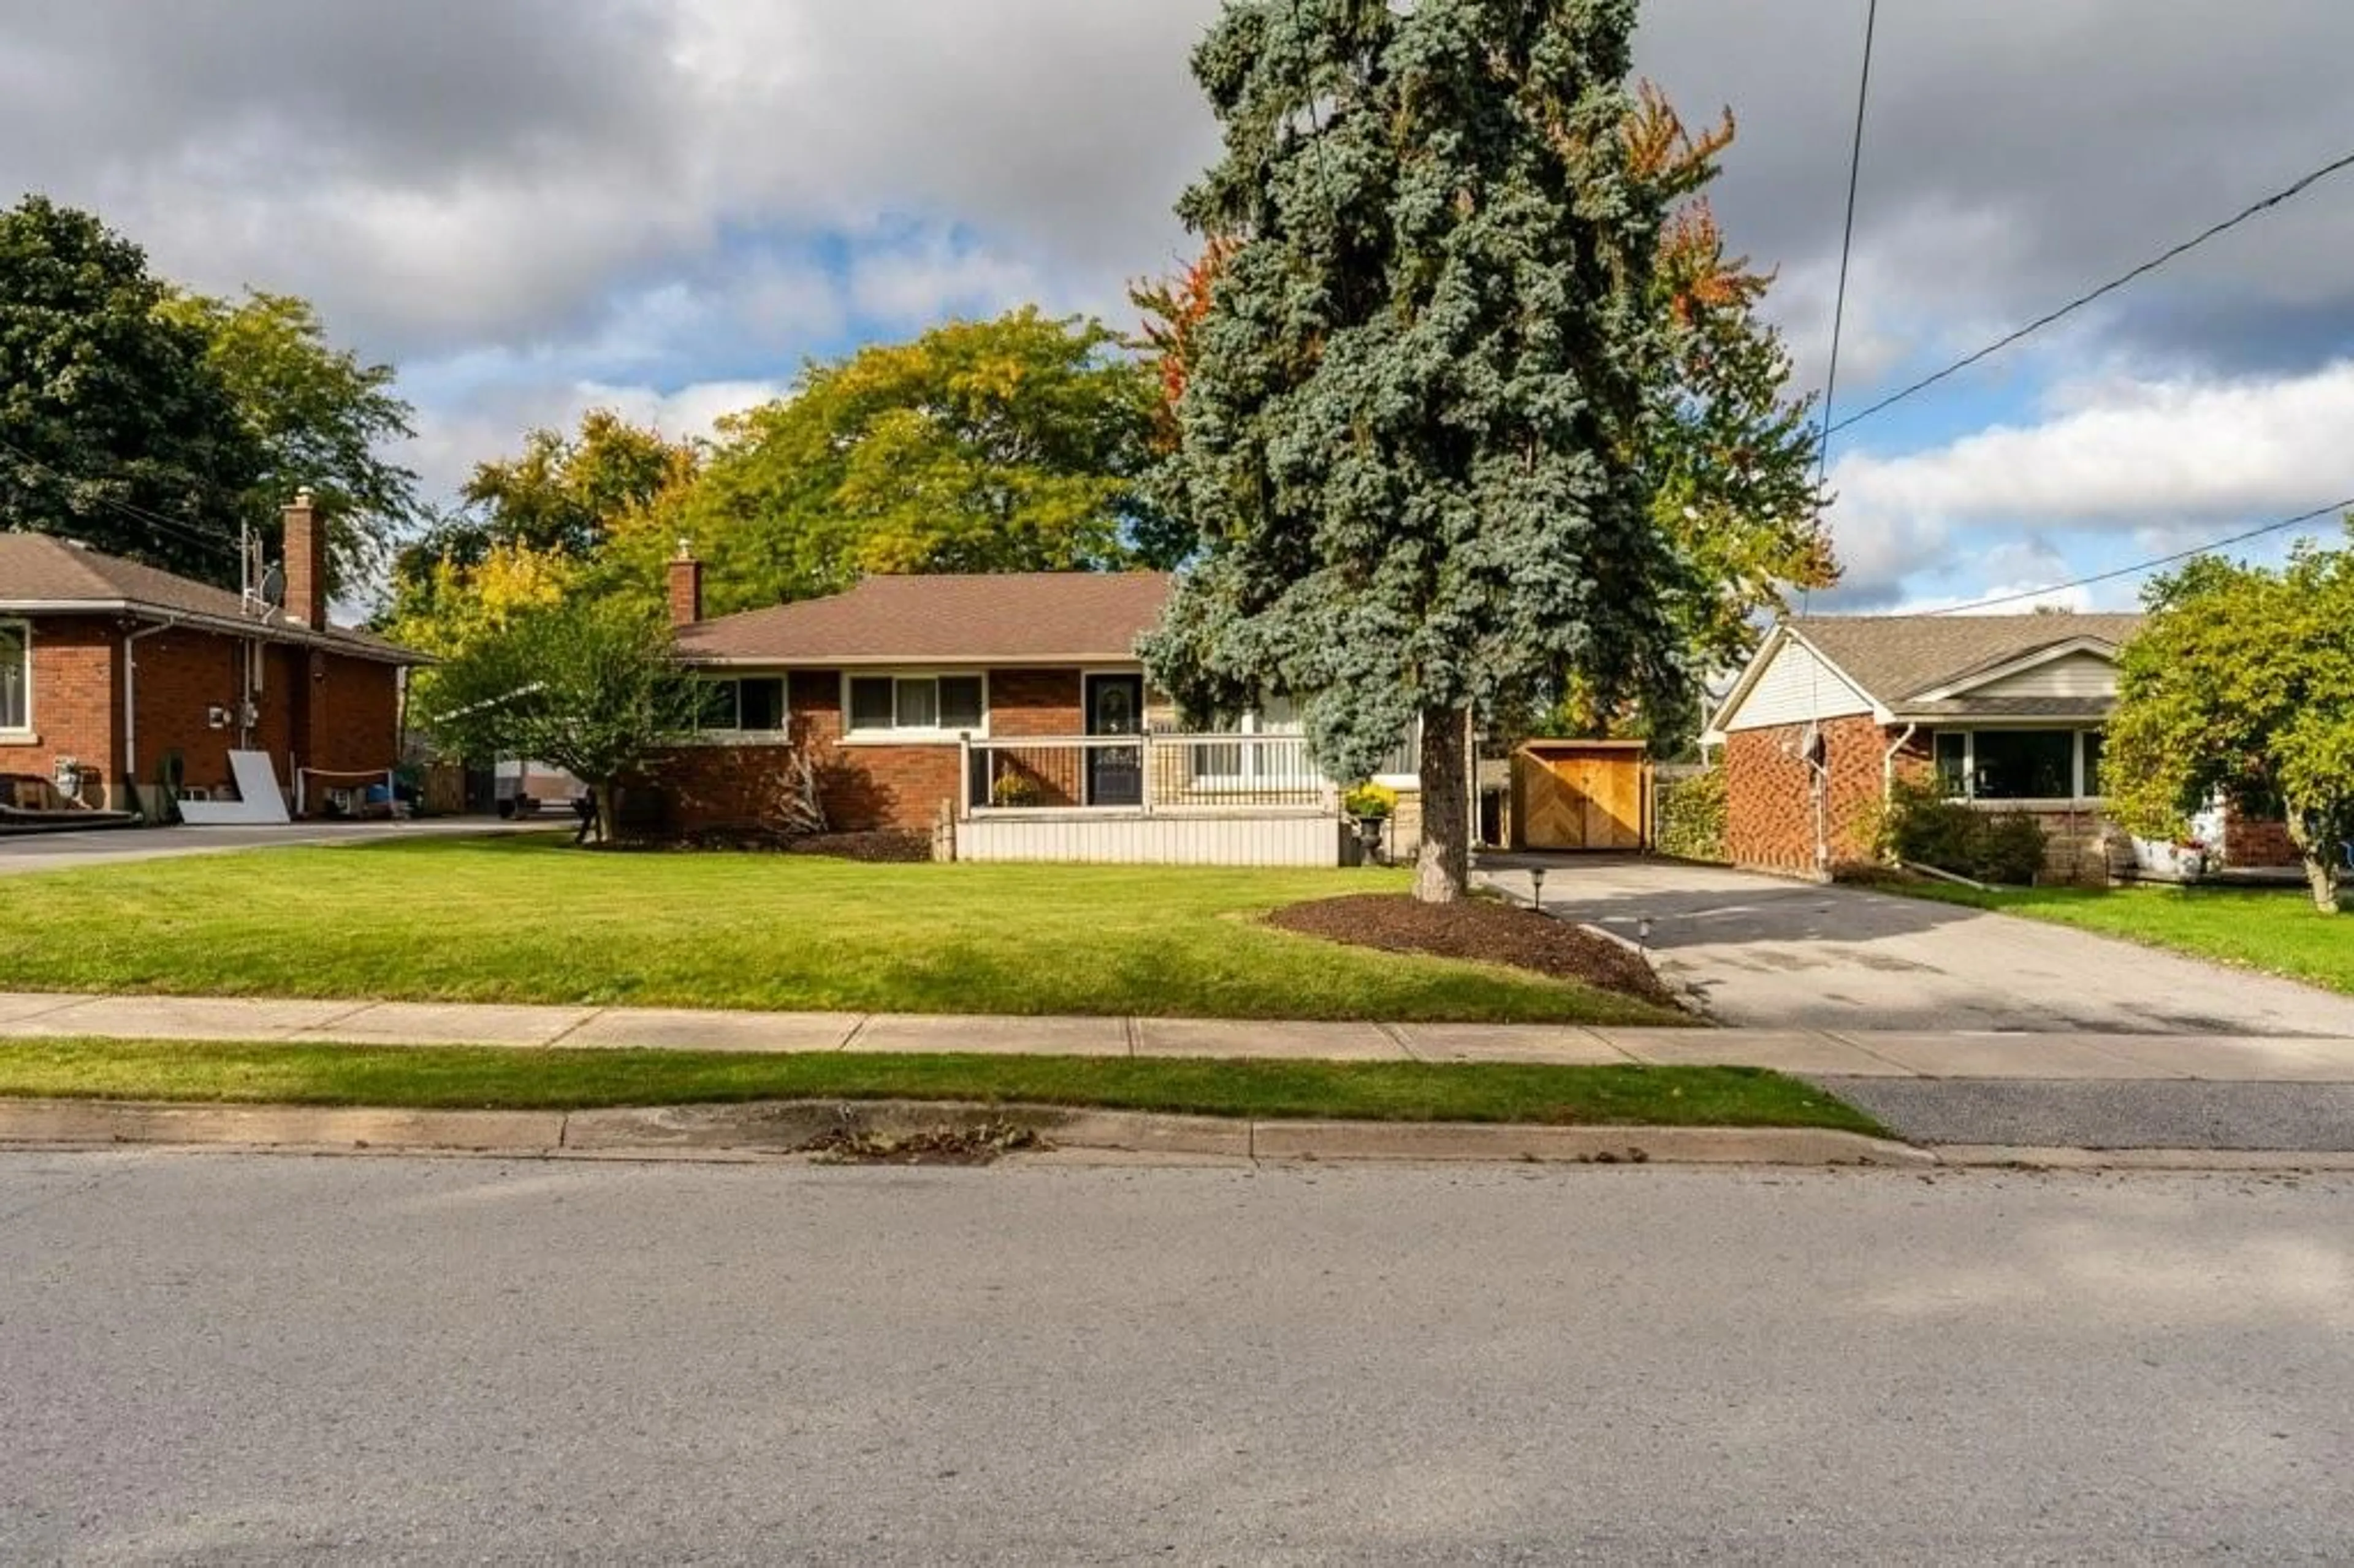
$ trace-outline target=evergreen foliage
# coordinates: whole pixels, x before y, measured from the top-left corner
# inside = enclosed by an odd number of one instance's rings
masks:
[[[1194,56],[1194,70],[1224,130],[1224,156],[1180,203],[1193,229],[1230,241],[1183,390],[1174,487],[1197,531],[1199,554],[1147,656],[1182,705],[1198,714],[1233,712],[1270,689],[1299,699],[1319,759],[1336,777],[1366,777],[1414,720],[1421,720],[1426,842],[1418,894],[1448,899],[1467,885],[1469,729],[1473,714],[1512,705],[1530,712],[1576,683],[1601,705],[1689,706],[1690,683],[1674,611],[1689,578],[1657,523],[1641,455],[1657,407],[1651,391],[1670,347],[1654,302],[1655,263],[1674,183],[1638,172],[1627,132],[1633,0],[1430,0],[1402,9],[1378,0],[1232,0]]]

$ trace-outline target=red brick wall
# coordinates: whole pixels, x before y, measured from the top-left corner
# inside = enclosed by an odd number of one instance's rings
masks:
[[[1817,872],[1815,804],[1811,770],[1799,751],[1806,726],[1735,732],[1727,736],[1724,754],[1728,803],[1726,842],[1728,857],[1735,865],[1809,875]],[[1868,716],[1854,715],[1823,722],[1828,773],[1824,816],[1832,865],[1872,859],[1872,815],[1884,796],[1884,753],[1895,738]],[[1923,741],[1917,736],[1897,761],[1900,776],[1920,776],[1933,766]]]
[[[270,754],[282,784],[292,788],[293,758],[311,767],[356,769],[389,767],[398,758],[398,673],[392,666],[277,644],[267,644],[252,746]],[[58,755],[73,755],[85,768],[85,799],[123,803],[122,724],[123,623],[98,618],[44,618],[34,625],[34,745],[0,744],[0,772],[50,774]],[[220,634],[173,627],[142,635],[133,646],[136,779],[126,782],[151,786],[164,755],[176,749],[183,758],[183,780],[188,786],[217,789],[232,782],[227,754],[238,746],[237,708],[242,697],[244,641]],[[228,711],[228,724],[216,730],[207,721],[214,705]]]
[[[303,766],[344,772],[361,772],[393,767],[399,758],[399,691],[396,672],[389,666],[333,654],[313,655],[302,650],[287,650],[304,669],[307,679],[306,696],[296,698],[295,712],[308,720],[295,730],[295,746]]]
[[[989,673],[990,732],[995,737],[1044,736],[1073,737],[1085,734],[1081,673],[1076,669],[1000,669]]]
[[[958,798],[960,749],[953,745],[843,745],[843,685],[839,670],[793,671],[789,679],[789,735],[792,744],[810,748],[819,772],[820,792],[832,829],[838,832],[897,831],[926,832],[933,825],[940,802]],[[663,825],[674,832],[772,827],[784,762],[782,746],[703,746],[679,748],[654,760],[651,776],[664,798]]]
[[[229,637],[174,628],[141,638],[134,645],[135,726],[137,783],[151,786],[167,752],[181,753],[184,785],[209,789],[224,788],[232,781],[227,754],[239,743],[236,709],[242,696],[240,660],[244,644]],[[254,736],[259,748],[270,750],[282,784],[287,783],[283,723],[273,733],[266,721]],[[282,664],[265,665],[265,699],[282,699],[286,680]],[[228,725],[216,730],[207,723],[207,710],[215,705],[226,710]]]
[[[790,742],[811,748],[819,770],[821,796],[834,831],[929,831],[943,801],[960,802],[961,752],[954,744],[843,744],[843,672],[830,670],[794,670],[788,682]],[[781,764],[779,746],[687,747],[657,758],[651,777],[664,798],[664,825],[678,832],[760,828],[773,823]],[[1084,733],[1080,672],[1075,669],[1002,669],[989,674],[990,730],[994,737],[1072,736]],[[1046,804],[1076,797],[1041,777]],[[1061,760],[1061,772],[1076,767],[1075,756]],[[1055,764],[1042,763],[1041,773],[1058,772]]]
[[[2236,805],[2226,808],[2224,821],[2223,863],[2229,867],[2275,868],[2302,866],[2302,858],[2290,836],[2285,819],[2254,817],[2243,813]]]
[[[120,699],[120,635],[113,622],[91,618],[38,620],[31,627],[31,739],[0,738],[0,772],[51,778],[58,756],[76,758],[84,771],[83,800],[90,804],[113,803],[122,759],[116,737]]]

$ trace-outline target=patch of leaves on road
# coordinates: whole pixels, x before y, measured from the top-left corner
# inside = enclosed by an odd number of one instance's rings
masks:
[[[901,1133],[846,1126],[822,1133],[801,1149],[824,1164],[981,1166],[990,1164],[1009,1153],[1046,1148],[1034,1128],[1002,1121],[988,1121],[967,1126],[943,1126]]]
[[[1486,898],[1471,898],[1443,905],[1420,902],[1408,895],[1364,894],[1297,904],[1272,911],[1267,919],[1279,928],[1352,946],[1500,964],[1617,992],[1675,1010],[1681,1005],[1642,957],[1620,945],[1529,908]]]

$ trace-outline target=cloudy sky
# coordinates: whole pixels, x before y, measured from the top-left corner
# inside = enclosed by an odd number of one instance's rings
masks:
[[[1217,0],[0,0],[0,203],[29,189],[94,208],[148,248],[162,271],[210,290],[249,284],[312,296],[341,339],[398,365],[423,429],[407,460],[442,487],[523,431],[602,403],[684,431],[771,394],[805,357],[1023,301],[1119,316],[1124,279],[1165,270],[1186,248],[1168,207],[1214,144],[1184,62]],[[2354,7],[2327,0],[1895,0],[1882,9],[1840,406],[1850,411],[2353,148],[2341,69],[2354,55]],[[1819,609],[1943,605],[2094,573],[2354,494],[2354,170],[2056,331],[1843,434],[1835,449],[1836,529],[1850,579]],[[1811,380],[1823,366],[1864,0],[1649,0],[1641,63],[1693,115],[1730,104],[1743,128],[1715,199],[1736,246],[1780,270],[1774,307]],[[2130,581],[2067,596],[2073,602],[2130,603]]]

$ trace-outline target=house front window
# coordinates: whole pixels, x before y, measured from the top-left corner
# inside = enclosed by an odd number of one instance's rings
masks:
[[[786,679],[780,675],[704,680],[696,727],[703,732],[769,734],[781,732],[787,727]]]
[[[854,738],[885,738],[910,735],[948,736],[985,731],[987,712],[986,678],[977,674],[894,674],[850,676],[847,705],[849,736]]]
[[[28,624],[19,621],[0,621],[0,732],[30,730],[30,636]]]
[[[2099,799],[2102,791],[2101,767],[2104,737],[2101,730],[2044,729],[1938,730],[1932,742],[1938,786],[1948,798],[1985,800],[2057,800]]]

